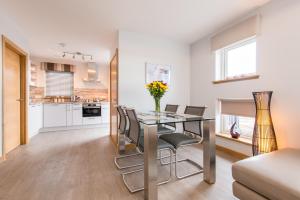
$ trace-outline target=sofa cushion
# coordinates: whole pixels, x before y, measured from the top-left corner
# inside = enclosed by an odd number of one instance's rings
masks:
[[[283,149],[270,153],[249,158],[238,162],[232,165],[232,174],[234,179],[241,184],[254,191],[269,199],[280,200],[284,199],[293,200],[300,200],[300,149]]]
[[[267,199],[254,191],[242,185],[237,182],[233,182],[233,183],[232,187],[234,196],[235,196],[241,200],[267,200]]]

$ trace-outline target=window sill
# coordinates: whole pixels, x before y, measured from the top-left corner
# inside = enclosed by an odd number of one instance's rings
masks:
[[[258,79],[259,77],[259,75],[246,75],[244,76],[236,77],[232,78],[228,78],[223,80],[217,80],[213,81],[213,84],[217,84],[231,82],[240,81],[247,80]]]
[[[249,139],[242,138],[236,139],[232,138],[229,134],[219,133],[215,134],[219,137],[229,140],[239,143],[245,144],[248,145],[252,145],[252,141]]]

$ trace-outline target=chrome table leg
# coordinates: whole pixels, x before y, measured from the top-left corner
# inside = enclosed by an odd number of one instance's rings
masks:
[[[216,146],[215,142],[216,138],[215,133],[215,124],[214,120],[207,120],[209,121],[204,121],[203,126],[203,149],[204,175],[204,179],[207,183],[212,184],[214,184],[216,180]]]
[[[158,199],[157,176],[158,172],[156,158],[157,160],[157,144],[158,140],[157,133],[157,125],[144,125],[144,189],[144,199],[147,200],[156,200]]]

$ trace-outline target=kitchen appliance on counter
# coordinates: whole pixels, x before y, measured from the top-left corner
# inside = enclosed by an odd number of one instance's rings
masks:
[[[82,111],[83,117],[101,117],[101,104],[99,103],[83,103],[82,107]]]

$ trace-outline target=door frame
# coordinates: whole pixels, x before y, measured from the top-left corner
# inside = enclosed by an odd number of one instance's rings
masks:
[[[4,131],[4,105],[5,107],[4,96],[5,87],[4,78],[5,74],[4,70],[5,66],[6,48],[8,48],[16,53],[20,56],[20,100],[21,98],[20,105],[20,144],[23,145],[28,143],[27,116],[27,80],[28,58],[28,53],[21,48],[4,35],[2,35],[2,155],[3,159],[5,159],[8,152],[6,150],[6,144],[5,142],[7,137]]]
[[[110,77],[109,75],[110,81],[110,88],[109,92],[110,108],[110,135],[114,143],[118,141],[114,141],[112,137],[113,137],[112,129],[112,110],[117,108],[112,107],[114,106],[112,100],[112,86],[113,88],[112,81],[112,74],[111,67],[112,69],[112,64],[115,60],[116,64],[116,78],[118,82],[119,76],[119,55],[118,48],[117,48],[114,55],[111,59],[110,64]],[[116,91],[118,97],[118,93],[119,91],[118,84],[117,82]],[[118,104],[118,99],[117,97],[116,103]],[[115,145],[117,145],[116,143]]]

